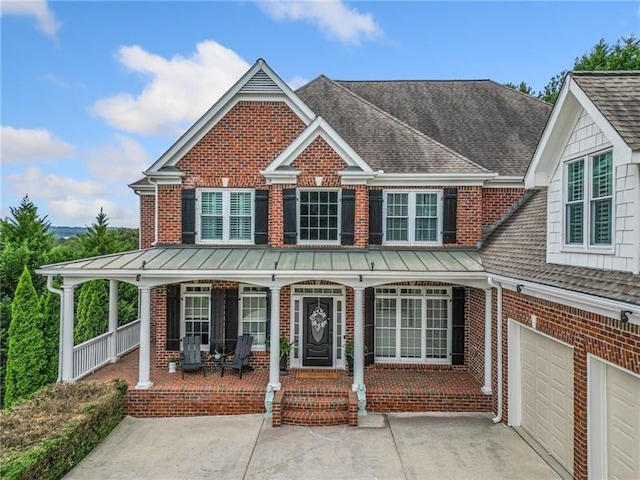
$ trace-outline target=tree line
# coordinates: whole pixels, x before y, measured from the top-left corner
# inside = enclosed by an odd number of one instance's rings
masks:
[[[572,71],[601,71],[624,70],[640,70],[640,41],[633,34],[628,37],[623,37],[617,40],[615,44],[609,44],[602,39],[588,52],[575,59]],[[518,84],[510,82],[504,84],[509,87],[526,94],[553,104],[556,102],[561,87],[568,70],[564,70],[551,78],[547,85],[540,92],[536,92],[524,80]]]
[[[46,216],[39,215],[37,205],[26,195],[17,207],[10,207],[10,216],[0,220],[0,348],[0,402],[6,408],[45,385],[56,381],[58,376],[60,309],[60,297],[47,289],[46,278],[33,272],[43,265],[138,249],[138,229],[109,229],[109,220],[102,208],[85,233],[69,239],[56,240]],[[78,344],[107,332],[109,300],[107,280],[94,280],[84,283],[76,289],[74,343]],[[137,319],[137,287],[120,282],[118,296],[119,324],[123,325]],[[59,288],[61,280],[54,280],[54,287]]]

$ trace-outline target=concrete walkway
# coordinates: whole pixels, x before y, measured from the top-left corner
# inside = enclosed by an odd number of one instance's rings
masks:
[[[494,425],[487,415],[434,415],[398,414],[394,415],[370,415],[360,428],[338,427],[313,428],[284,426],[275,429],[259,415],[216,417],[146,419],[125,418],[109,437],[64,478],[70,479],[224,479],[508,479],[558,479],[556,473],[511,429],[502,425]]]

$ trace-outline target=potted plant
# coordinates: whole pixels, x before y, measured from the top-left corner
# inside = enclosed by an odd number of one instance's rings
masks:
[[[180,360],[176,357],[170,357],[167,359],[168,363],[169,373],[175,373],[178,360]]]
[[[287,360],[291,352],[293,346],[293,342],[289,342],[288,338],[282,334],[279,340],[280,362],[280,374],[286,374],[287,366]]]

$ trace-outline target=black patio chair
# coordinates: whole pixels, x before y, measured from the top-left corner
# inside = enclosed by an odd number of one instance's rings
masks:
[[[253,341],[253,337],[249,335],[243,335],[238,337],[238,339],[232,360],[226,360],[226,354],[221,363],[221,377],[225,376],[224,375],[225,368],[229,368],[238,370],[240,380],[242,377],[242,372],[244,367],[248,366],[248,363],[251,352],[251,346]]]
[[[206,368],[205,359],[200,349],[201,345],[201,338],[198,334],[193,336],[187,336],[183,338],[183,351],[181,355],[182,371],[182,377],[183,379],[185,370],[189,370],[189,371],[202,369],[204,375],[206,378]]]

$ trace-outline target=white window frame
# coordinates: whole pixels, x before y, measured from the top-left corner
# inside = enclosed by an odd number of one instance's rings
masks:
[[[239,285],[239,293],[240,303],[238,315],[238,335],[244,335],[244,326],[243,309],[244,303],[247,298],[264,298],[266,303],[268,301],[269,289],[265,287],[261,287],[253,285]],[[266,351],[266,343],[256,343],[255,337],[251,349],[253,351]],[[265,341],[267,336],[269,333],[266,329],[267,324],[269,320],[266,315],[268,312],[268,308],[265,308],[265,317],[264,321],[265,325]]]
[[[251,189],[229,189],[207,188],[203,188],[196,191],[196,241],[200,244],[238,244],[249,245],[255,243],[255,190]],[[203,239],[201,235],[202,229],[202,193],[217,192],[223,193],[222,194],[223,239]],[[252,196],[250,202],[251,208],[251,231],[249,239],[230,239],[230,203],[231,193],[248,193]]]
[[[450,365],[452,359],[451,355],[452,351],[452,287],[446,287],[386,286],[376,288],[375,299],[391,298],[396,299],[396,320],[395,357],[375,357],[375,363],[412,364],[439,364]],[[430,299],[447,301],[447,350],[445,358],[430,358],[426,357],[427,303]],[[421,356],[417,358],[401,357],[401,317],[402,299],[421,299]],[[410,289],[411,293],[404,293],[401,291]]]
[[[342,207],[342,189],[338,188],[298,188],[296,194],[296,219],[297,237],[298,239],[297,244],[302,245],[341,245],[342,221],[341,213]],[[302,240],[301,231],[301,194],[304,192],[337,192],[337,236],[336,240]]]
[[[443,191],[434,189],[424,190],[389,189],[383,191],[383,244],[390,245],[442,245],[443,225]],[[416,194],[436,194],[437,208],[437,214],[436,241],[415,240],[416,214]],[[388,202],[387,197],[390,194],[408,194],[408,230],[407,241],[387,240],[387,206]]]
[[[181,284],[181,298],[180,307],[181,311],[180,316],[180,338],[183,339],[186,335],[186,308],[187,298],[202,297],[206,298],[209,303],[209,307],[207,311],[209,330],[209,340],[206,345],[201,343],[200,350],[208,352],[210,348],[211,336],[211,291],[212,287],[211,284]],[[196,289],[199,291],[190,291],[190,289]],[[181,351],[183,347],[181,344]]]
[[[563,165],[562,196],[563,200],[562,207],[562,228],[563,250],[570,252],[582,252],[606,254],[613,254],[615,250],[615,189],[616,185],[615,168],[612,157],[611,186],[611,196],[593,198],[593,162],[594,158],[611,152],[613,157],[613,151],[611,147],[607,147],[565,161]],[[583,197],[581,201],[574,201],[570,204],[583,204],[582,243],[568,243],[568,204],[568,170],[570,165],[581,161],[583,162]],[[611,199],[611,221],[610,244],[592,244],[593,202],[603,199]]]

